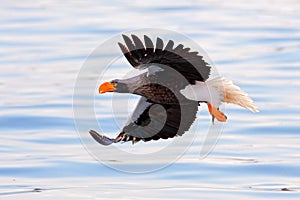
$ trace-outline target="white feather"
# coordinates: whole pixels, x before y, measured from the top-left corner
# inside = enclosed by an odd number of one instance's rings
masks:
[[[223,97],[223,92],[219,91],[218,88],[213,87],[209,87],[209,85],[205,82],[196,81],[196,84],[194,85],[189,85],[184,89],[180,91],[185,97],[191,100],[204,102],[208,102],[214,106],[215,107],[219,107],[222,101]]]
[[[235,85],[229,80],[223,77],[216,77],[216,78],[209,80],[205,82],[198,82],[194,85],[189,85],[184,89],[180,91],[186,98],[197,101],[203,101],[208,102],[215,107],[219,107],[222,102],[231,103],[241,106],[254,112],[258,112],[257,108],[254,104],[252,99],[248,95],[246,92],[242,91],[239,87]]]
[[[150,74],[151,75],[155,74],[155,73],[160,71],[164,71],[162,68],[157,65],[153,64],[147,68],[148,72],[147,71],[147,76],[148,78]]]

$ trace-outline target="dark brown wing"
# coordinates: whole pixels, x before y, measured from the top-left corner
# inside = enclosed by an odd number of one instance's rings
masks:
[[[148,36],[144,35],[144,44],[136,35],[131,35],[132,41],[127,35],[122,35],[125,42],[126,46],[120,42],[118,43],[124,55],[129,62],[132,66],[138,69],[143,69],[150,65],[146,64],[155,64],[153,63],[164,65],[172,68],[176,70],[180,73],[187,79],[190,84],[194,84],[196,80],[197,81],[204,81],[208,79],[210,74],[210,67],[208,63],[204,61],[202,56],[197,54],[199,52],[190,52],[190,48],[186,48],[181,44],[180,44],[174,48],[174,42],[170,39],[165,47],[161,38],[157,38],[155,49],[152,41]]]
[[[172,138],[175,136],[180,136],[190,129],[190,127],[196,118],[196,114],[198,109],[198,103],[194,101],[187,102],[183,105],[177,104],[160,104],[152,103],[148,102],[146,98],[142,97],[141,98],[135,110],[130,118],[128,122],[124,127],[122,131],[115,139],[111,139],[104,136],[94,131],[90,131],[90,133],[96,141],[104,145],[108,145],[112,143],[116,143],[122,141],[132,141],[133,144],[141,140],[145,141],[164,139]]]

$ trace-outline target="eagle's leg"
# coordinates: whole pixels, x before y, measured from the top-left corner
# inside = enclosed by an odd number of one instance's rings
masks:
[[[227,118],[225,114],[223,112],[219,111],[219,108],[217,108],[213,107],[210,103],[207,103],[208,109],[210,113],[212,116],[212,123],[214,123],[214,121],[215,117],[218,121],[222,122],[226,122]]]

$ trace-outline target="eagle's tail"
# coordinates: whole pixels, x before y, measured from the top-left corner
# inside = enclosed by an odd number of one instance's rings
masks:
[[[213,79],[206,82],[207,85],[210,91],[210,88],[215,89],[220,92],[221,92],[223,97],[221,101],[223,102],[235,104],[245,108],[252,111],[253,112],[257,112],[259,111],[257,107],[254,104],[253,100],[249,97],[247,93],[241,90],[241,88],[235,85],[229,80],[223,77],[217,77]]]

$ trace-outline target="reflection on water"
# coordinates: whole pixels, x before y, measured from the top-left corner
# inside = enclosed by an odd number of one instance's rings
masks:
[[[135,198],[142,199],[202,199],[206,198],[219,199],[263,199],[268,198],[299,199],[300,140],[299,133],[300,90],[299,33],[300,21],[298,1],[259,1],[248,3],[238,1],[222,2],[212,1],[190,2],[179,1],[175,2],[166,1],[155,4],[148,2],[133,2],[126,5],[122,2],[100,1],[52,2],[7,2],[2,4],[0,23],[0,99],[1,105],[0,114],[0,154],[1,158],[0,175],[0,194],[7,199],[40,199],[41,196],[86,199],[94,198],[105,199]],[[200,151],[203,135],[210,121],[207,111],[201,108],[198,119],[200,126],[199,136],[188,151],[174,164],[157,172],[139,175],[117,172],[96,161],[86,152],[76,132],[73,119],[72,100],[74,82],[81,67],[87,57],[99,44],[122,31],[146,27],[165,28],[181,32],[191,38],[206,50],[221,74],[231,79],[249,93],[257,103],[262,112],[254,114],[230,105],[225,108],[229,119],[213,152],[204,159],[200,159]],[[125,66],[111,73],[112,78],[120,77],[132,68],[122,59],[118,63]],[[110,96],[97,96],[96,107],[110,105]],[[108,131],[112,120],[110,113],[98,113],[99,121],[106,120]],[[150,163],[145,156],[145,162],[133,167],[144,167]],[[119,165],[129,164],[120,162],[111,157],[110,162]],[[109,135],[115,135],[117,130],[111,129]],[[134,151],[134,146],[127,146]]]

